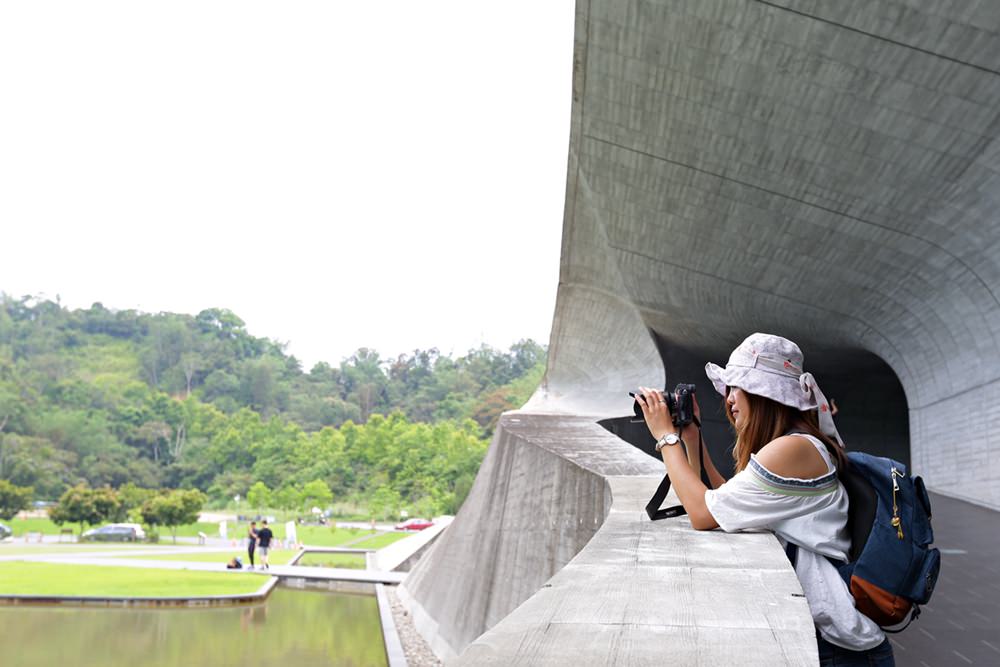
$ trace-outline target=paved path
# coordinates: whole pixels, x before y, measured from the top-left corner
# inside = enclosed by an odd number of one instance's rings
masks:
[[[976,665],[995,667],[1000,664],[1000,513],[971,504],[931,493],[935,544],[942,552],[942,570],[930,604],[922,608],[922,615],[906,631],[891,638],[895,650],[896,664],[900,667],[946,667]]]

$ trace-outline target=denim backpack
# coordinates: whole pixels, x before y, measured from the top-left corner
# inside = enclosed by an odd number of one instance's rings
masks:
[[[894,460],[858,452],[848,452],[850,464],[840,477],[850,499],[848,523],[852,544],[848,563],[833,561],[855,599],[857,609],[888,631],[900,631],[902,624],[919,616],[919,605],[929,602],[940,571],[940,551],[929,546],[933,541],[930,501],[922,479],[908,476],[904,465]]]
[[[889,632],[899,632],[920,614],[919,605],[929,601],[940,571],[940,551],[929,546],[933,541],[930,500],[921,477],[908,477],[905,465],[895,460],[857,452],[848,452],[849,466],[838,474],[849,498],[847,527],[852,541],[847,563],[829,558],[849,587],[858,610]],[[786,550],[794,567],[798,547],[790,543]],[[801,431],[791,431],[786,435],[802,435]]]

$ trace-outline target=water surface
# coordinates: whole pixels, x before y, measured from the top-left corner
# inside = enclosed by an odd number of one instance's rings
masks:
[[[261,605],[204,609],[174,608],[170,609],[0,606],[0,664],[21,667],[241,667],[386,666],[376,599],[370,596],[278,588]]]

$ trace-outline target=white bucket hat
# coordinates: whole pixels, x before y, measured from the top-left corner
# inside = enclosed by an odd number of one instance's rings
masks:
[[[794,342],[779,336],[760,333],[754,333],[748,337],[732,352],[725,369],[713,363],[706,364],[706,374],[720,394],[725,396],[727,387],[737,387],[748,393],[762,396],[799,410],[818,409],[819,424],[821,431],[843,447],[843,442],[834,424],[829,404],[812,374],[803,371],[803,354]]]

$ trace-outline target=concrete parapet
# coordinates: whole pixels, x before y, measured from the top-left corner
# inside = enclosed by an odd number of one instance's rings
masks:
[[[692,530],[686,518],[651,523],[642,509],[662,476],[662,466],[587,418],[514,412],[505,414],[468,500],[455,520],[399,590],[418,629],[439,656],[464,664],[651,662],[669,660],[681,664],[741,658],[749,645],[757,664],[805,664],[817,660],[813,624],[797,580],[775,539],[769,534],[730,535]]]
[[[504,415],[472,489],[458,516],[408,577],[398,594],[414,615],[414,624],[439,656],[453,657],[533,594],[586,545],[601,526],[612,504],[606,476],[640,474],[655,476],[660,471],[656,462],[610,435],[590,419],[514,412]],[[613,450],[606,448],[609,440],[614,442]]]
[[[543,664],[547,665],[612,664],[647,665],[804,665],[817,663],[816,632],[798,581],[773,535],[762,533],[738,535],[693,531],[686,517],[651,523],[642,509],[659,480],[646,477],[609,477],[613,502],[608,518],[590,543],[566,566],[515,611],[472,643],[453,665]]]

